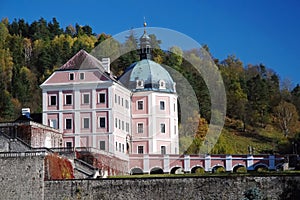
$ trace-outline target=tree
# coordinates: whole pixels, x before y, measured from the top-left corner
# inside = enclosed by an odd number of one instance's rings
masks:
[[[283,132],[285,136],[286,137],[290,136],[293,132],[296,124],[298,120],[298,116],[296,108],[292,103],[289,103],[285,101],[281,101],[278,106],[277,105],[274,109],[274,111],[276,118],[276,122],[279,127]]]
[[[187,154],[198,154],[200,150],[200,148],[203,144],[206,135],[208,130],[208,125],[207,121],[203,118],[199,118],[198,127],[194,135],[194,138],[192,144],[189,146],[187,150]]]

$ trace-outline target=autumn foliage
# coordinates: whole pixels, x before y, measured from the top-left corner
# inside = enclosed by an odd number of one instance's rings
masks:
[[[56,154],[50,154],[45,157],[46,174],[46,179],[51,180],[73,179],[74,179],[74,173],[73,168],[71,163],[67,158],[63,158],[59,156]]]

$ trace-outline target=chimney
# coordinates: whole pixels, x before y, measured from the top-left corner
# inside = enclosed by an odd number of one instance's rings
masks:
[[[110,73],[110,58],[102,58],[102,62],[101,60],[102,65],[107,72]]]
[[[26,118],[30,118],[30,108],[22,108],[22,115],[28,117]]]

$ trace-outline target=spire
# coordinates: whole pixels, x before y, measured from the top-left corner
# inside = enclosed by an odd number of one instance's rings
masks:
[[[140,41],[140,60],[147,59],[151,59],[151,39],[148,35],[146,30],[147,24],[145,20],[145,16],[144,19],[144,34],[141,36]]]

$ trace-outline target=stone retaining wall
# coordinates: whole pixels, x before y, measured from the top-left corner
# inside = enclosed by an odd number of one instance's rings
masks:
[[[281,176],[255,177],[249,176],[245,177],[218,177],[202,177],[180,178],[157,178],[135,179],[113,179],[91,180],[56,181],[45,181],[45,199],[66,199],[70,200],[77,199],[203,199],[207,200],[226,199],[243,199],[245,196],[245,192],[252,190],[258,191],[259,195],[265,199],[299,199],[300,195],[300,176]]]

